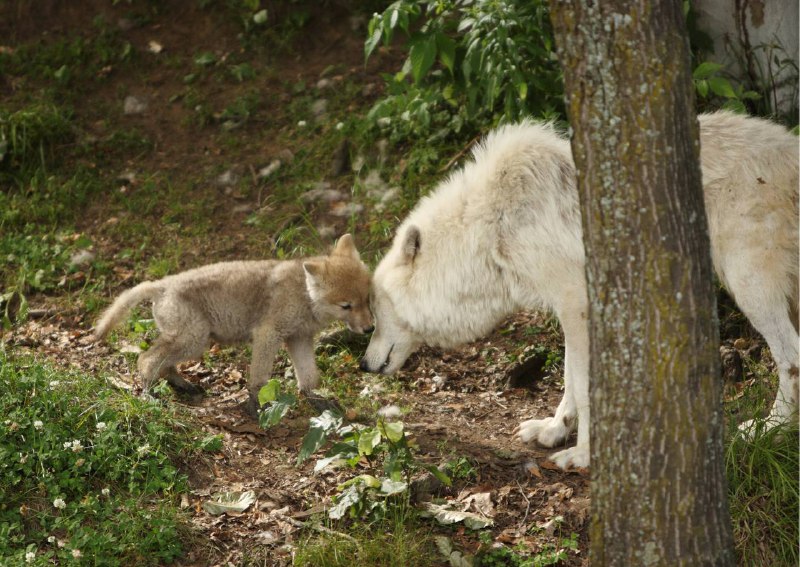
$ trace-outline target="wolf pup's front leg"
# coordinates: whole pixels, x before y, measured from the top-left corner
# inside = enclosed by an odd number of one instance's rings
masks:
[[[338,402],[334,399],[315,394],[313,390],[319,386],[320,381],[319,372],[314,355],[314,335],[297,335],[286,340],[286,346],[294,367],[298,386],[301,393],[305,395],[309,403],[319,412],[332,409],[341,412],[343,411]]]
[[[281,338],[271,326],[266,325],[256,329],[253,333],[251,369],[247,385],[249,396],[246,408],[247,413],[257,420],[260,407],[258,399],[259,392],[270,378],[274,359],[281,345]]]

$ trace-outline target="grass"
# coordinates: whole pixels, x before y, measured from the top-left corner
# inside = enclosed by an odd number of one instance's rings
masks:
[[[414,510],[406,507],[397,507],[383,519],[370,523],[357,523],[350,526],[346,534],[336,531],[342,529],[338,524],[329,524],[332,532],[320,534],[309,530],[299,543],[295,553],[294,566],[299,567],[349,567],[353,565],[396,567],[423,567],[441,564],[441,558],[437,554],[431,529],[420,521]]]
[[[146,562],[167,563],[182,555],[189,532],[177,507],[179,495],[188,490],[186,477],[177,466],[196,452],[203,442],[193,439],[193,430],[168,406],[146,401],[108,388],[102,378],[56,367],[30,356],[17,355],[0,345],[0,413],[5,417],[0,425],[0,492],[4,495],[0,508],[0,554],[8,564],[45,564],[73,562],[76,557],[89,557],[97,565],[128,565]]]
[[[800,505],[798,486],[800,454],[798,450],[798,428],[796,424],[769,429],[757,428],[754,437],[749,440],[740,435],[734,435],[726,449],[726,460],[730,503],[735,545],[740,565],[795,566],[800,560],[798,549],[798,512]]]

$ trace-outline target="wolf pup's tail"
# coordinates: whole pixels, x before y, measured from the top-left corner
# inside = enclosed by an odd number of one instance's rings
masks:
[[[122,293],[103,314],[95,326],[93,334],[95,342],[103,339],[108,333],[112,329],[120,323],[127,315],[130,310],[141,302],[154,297],[163,291],[163,285],[159,282],[144,282]]]

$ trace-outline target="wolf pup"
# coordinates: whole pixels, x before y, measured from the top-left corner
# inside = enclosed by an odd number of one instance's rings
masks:
[[[585,256],[574,167],[568,140],[547,124],[525,122],[497,129],[474,151],[473,160],[421,200],[398,229],[393,244],[376,269],[373,278],[373,307],[377,325],[361,365],[364,370],[391,375],[422,342],[445,347],[473,340],[491,331],[504,317],[524,309],[550,308],[560,319],[565,338],[565,392],[554,416],[523,421],[517,431],[520,439],[551,447],[564,443],[578,422],[577,445],[553,454],[552,460],[562,468],[589,466],[589,363],[588,302],[584,268]],[[798,139],[781,126],[765,120],[721,112],[700,116],[701,165],[712,258],[716,272],[743,312],[768,343],[780,377],[778,393],[767,420],[770,425],[797,419],[798,395],[798,234]]]
[[[123,320],[134,306],[145,300],[152,300],[153,317],[161,334],[151,348],[139,356],[138,364],[144,392],[160,377],[164,377],[177,393],[192,396],[202,395],[203,390],[182,378],[175,365],[183,361],[199,358],[212,340],[223,343],[252,342],[252,362],[247,387],[249,394],[248,411],[254,415],[258,408],[258,392],[270,377],[273,361],[281,345],[285,344],[292,361],[300,391],[307,394],[319,385],[319,374],[314,355],[314,336],[333,320],[343,320],[353,332],[366,333],[373,331],[373,322],[369,304],[370,275],[355,246],[351,235],[345,234],[339,240],[330,255],[296,260],[235,261],[212,264],[187,271],[152,282],[144,282],[122,293],[100,318],[94,331],[95,339],[100,340],[115,326]]]

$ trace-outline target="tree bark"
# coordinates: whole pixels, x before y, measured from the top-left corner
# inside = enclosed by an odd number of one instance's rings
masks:
[[[719,342],[707,223],[704,208],[699,161],[698,125],[694,109],[688,45],[680,0],[551,0],[551,13],[565,79],[569,119],[573,129],[572,147],[577,170],[586,255],[591,345],[591,450],[593,507],[591,537],[592,566],[689,565],[734,565],[723,451],[722,387],[718,354]]]

